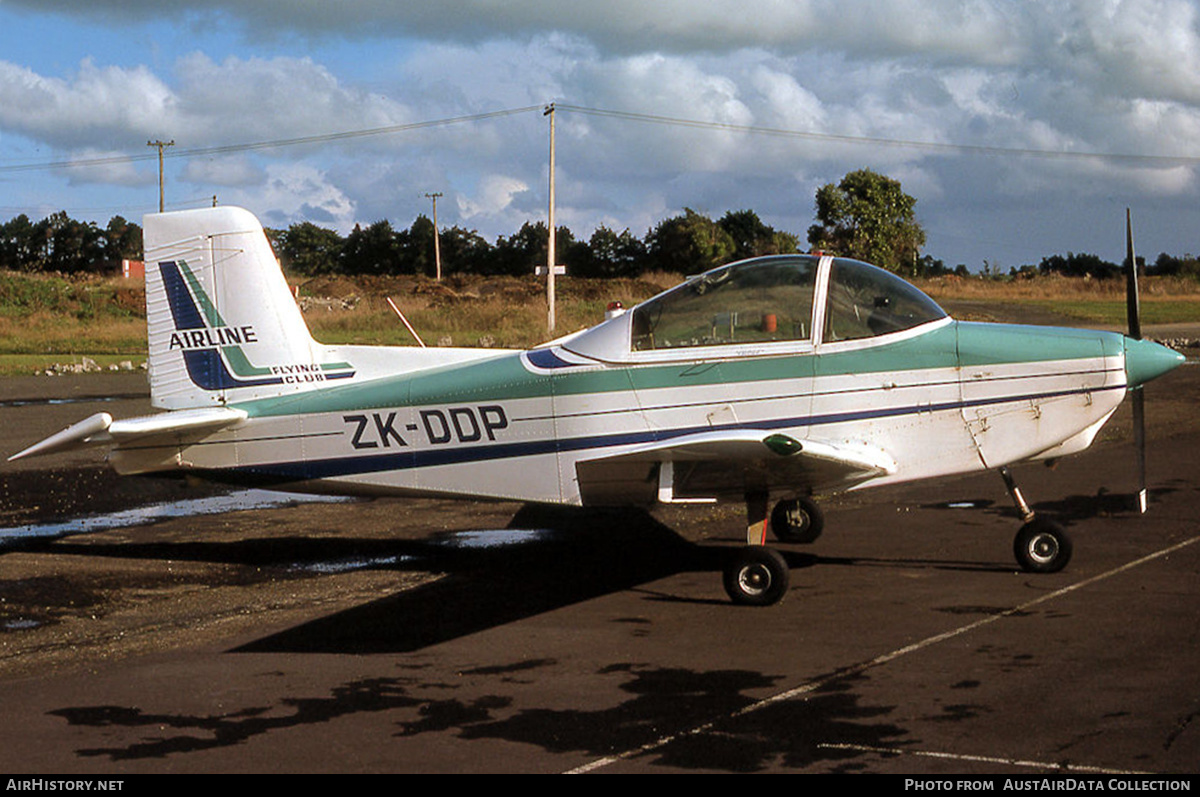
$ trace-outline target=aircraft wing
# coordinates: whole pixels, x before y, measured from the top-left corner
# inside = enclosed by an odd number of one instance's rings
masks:
[[[211,407],[198,409],[177,411],[142,417],[116,421],[106,412],[97,413],[9,457],[8,461],[92,446],[111,444],[117,445],[145,437],[169,434],[186,434],[216,431],[236,424],[247,417],[246,412],[226,407]]]
[[[846,489],[868,480],[895,472],[897,462],[879,447],[845,441],[800,440],[787,434],[747,429],[736,429],[696,433],[643,445],[620,454],[581,461],[576,466],[582,494],[610,494],[616,487],[616,480],[650,472],[647,466],[657,466],[657,499],[662,502],[742,498],[747,486],[799,492]]]

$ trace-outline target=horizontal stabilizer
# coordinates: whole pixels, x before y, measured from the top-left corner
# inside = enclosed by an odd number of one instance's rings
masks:
[[[244,411],[223,407],[214,407],[164,413],[145,417],[116,421],[106,412],[97,413],[8,458],[8,461],[98,445],[122,443],[139,438],[165,434],[190,434],[216,431],[236,424],[248,417]]]
[[[176,411],[113,422],[107,431],[113,442],[123,443],[136,438],[164,434],[185,434],[201,432],[211,432],[234,425],[245,419],[248,415],[245,411],[224,407],[215,407]]]
[[[88,417],[8,458],[9,462],[24,458],[52,454],[60,451],[83,447],[90,444],[91,439],[98,435],[105,433],[113,422],[112,415],[102,412]]]

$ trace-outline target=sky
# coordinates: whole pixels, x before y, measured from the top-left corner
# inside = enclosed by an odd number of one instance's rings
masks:
[[[165,201],[168,210],[219,203],[244,206],[273,228],[308,221],[343,232],[384,219],[403,229],[437,202],[439,227],[462,226],[494,241],[548,215],[549,105],[554,105],[556,221],[584,240],[600,225],[642,236],[657,223],[690,208],[715,218],[745,208],[805,243],[817,188],[865,167],[901,181],[928,236],[924,252],[951,265],[1005,272],[1053,254],[1090,253],[1118,263],[1124,257],[1126,208],[1132,209],[1139,256],[1200,254],[1200,145],[1200,8],[1195,0],[614,0],[596,4],[551,0],[442,0],[430,4],[373,0],[0,0],[0,220],[60,212],[103,225],[114,215],[137,221],[158,206],[158,152],[146,142],[174,141],[165,151]]]

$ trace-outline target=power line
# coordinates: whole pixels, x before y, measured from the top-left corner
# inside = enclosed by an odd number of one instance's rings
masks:
[[[474,122],[515,115],[542,110],[542,105],[519,108],[375,128],[244,144],[238,144],[181,150],[174,157],[193,157],[242,152],[310,144],[316,144],[406,132],[422,129]]]
[[[1200,165],[1200,156],[1078,151],[980,145],[833,134],[793,129],[728,123],[556,103],[558,109],[579,114],[639,123],[712,130],[861,146],[898,148],[937,152],[995,156],[1079,160],[1102,160],[1145,164],[1155,166],[1184,165]],[[173,159],[203,157],[351,140],[482,121],[544,110],[544,106],[536,105],[490,112],[366,129],[254,142],[175,150],[164,153],[164,157]],[[157,153],[115,155],[89,158],[0,165],[0,174],[36,171],[48,171],[136,163],[158,159]]]
[[[1200,156],[1172,155],[1154,155],[1004,147],[842,135],[789,129],[726,123],[680,118],[634,112],[589,108],[558,103],[556,108],[586,115],[662,125],[721,130],[740,133],[804,139],[824,142],[912,149],[969,154],[1071,159],[1093,159],[1138,162],[1161,165],[1200,164]]]
[[[339,132],[267,141],[173,150],[164,153],[164,158],[173,159],[213,156],[303,145],[319,144],[400,133],[423,129],[481,121],[543,110],[542,105],[519,108],[360,130]],[[62,160],[33,163],[0,165],[0,173],[10,173],[32,171],[43,171],[134,163],[158,159],[158,155],[154,153],[105,156],[72,160]]]
[[[129,203],[103,206],[63,206],[51,203],[0,206],[0,215],[39,214],[47,214],[57,212],[64,212],[69,214],[88,215],[122,214],[134,211],[148,213],[154,211],[154,203],[150,202],[135,207]],[[181,209],[193,207],[204,207],[212,205],[213,197],[210,195],[166,202],[166,208]]]

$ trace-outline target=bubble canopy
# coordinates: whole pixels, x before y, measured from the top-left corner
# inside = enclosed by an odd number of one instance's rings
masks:
[[[569,351],[603,360],[659,359],[653,353],[666,352],[693,357],[710,348],[716,357],[781,348],[861,340],[893,334],[946,318],[947,314],[926,294],[888,271],[855,260],[809,255],[787,255],[757,258],[733,263],[702,273],[564,344]]]

